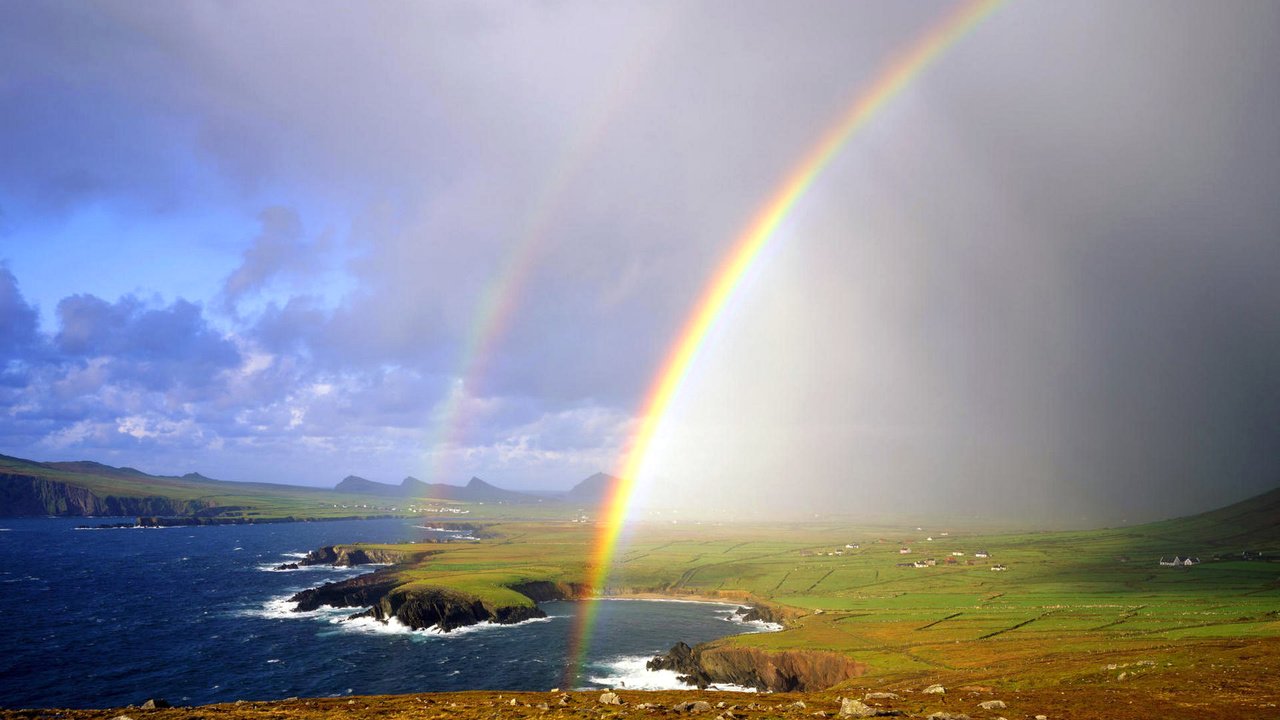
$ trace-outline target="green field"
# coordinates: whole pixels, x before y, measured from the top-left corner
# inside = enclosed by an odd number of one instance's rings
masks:
[[[1133,674],[1153,674],[1194,663],[1208,643],[1266,641],[1280,637],[1280,563],[1213,558],[1250,550],[1278,556],[1279,490],[1234,507],[1196,517],[1129,528],[1080,532],[1001,534],[839,524],[637,524],[619,549],[606,594],[655,594],[765,603],[790,616],[783,632],[735,636],[719,642],[775,650],[833,650],[868,664],[868,676],[892,682],[949,672],[972,683],[998,678],[1013,685],[1100,680],[1116,675],[1107,666],[1130,667]],[[439,551],[399,570],[407,587],[447,587],[499,604],[523,602],[509,587],[532,579],[581,584],[595,530],[591,524],[508,520],[489,527],[496,537],[478,542],[432,546]],[[1203,562],[1190,568],[1160,567],[1159,558],[1174,555],[1197,555]],[[900,561],[936,558],[936,567],[897,567]],[[974,558],[977,550],[989,552],[989,559]]]

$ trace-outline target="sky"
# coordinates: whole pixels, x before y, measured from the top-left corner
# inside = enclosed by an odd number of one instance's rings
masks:
[[[0,1],[0,454],[44,460],[87,459],[159,473],[330,486],[346,475],[459,483],[475,474],[508,489],[565,489],[593,472],[617,468],[653,380],[701,292],[755,212],[854,99],[952,3],[724,2],[42,2]],[[1035,2],[1007,2],[921,73],[845,146],[783,223],[702,346],[638,478],[642,503],[747,516],[935,512],[1093,524],[1139,521],[1204,510],[1280,484],[1280,202],[1280,5],[1251,2]]]

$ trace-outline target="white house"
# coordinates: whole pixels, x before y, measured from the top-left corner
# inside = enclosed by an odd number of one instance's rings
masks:
[[[902,555],[909,554],[912,552],[910,547],[903,547],[898,551]]]
[[[975,558],[986,558],[990,557],[989,553],[984,550],[980,550],[975,553]]]
[[[1007,571],[1007,567],[1002,564],[998,564],[991,567],[991,571]]]

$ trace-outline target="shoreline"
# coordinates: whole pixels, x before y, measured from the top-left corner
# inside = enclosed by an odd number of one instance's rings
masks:
[[[74,529],[98,530],[121,529],[149,529],[173,527],[191,527],[272,524],[369,520],[402,520],[413,519],[409,516],[393,515],[360,515],[354,516],[322,517],[296,517],[290,516],[258,518],[226,518],[186,516],[162,517],[137,517],[134,523],[107,523],[95,525],[79,525]],[[78,518],[89,519],[93,516],[39,516],[48,519],[69,519]]]

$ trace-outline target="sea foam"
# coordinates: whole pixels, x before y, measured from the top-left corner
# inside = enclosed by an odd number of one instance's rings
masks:
[[[692,687],[678,679],[678,672],[671,670],[650,670],[645,666],[652,656],[622,656],[600,663],[596,663],[591,666],[593,673],[587,677],[589,682],[614,688],[623,688],[635,690],[686,690]],[[730,684],[719,684],[712,686],[718,690],[745,692],[757,692],[754,688]]]

